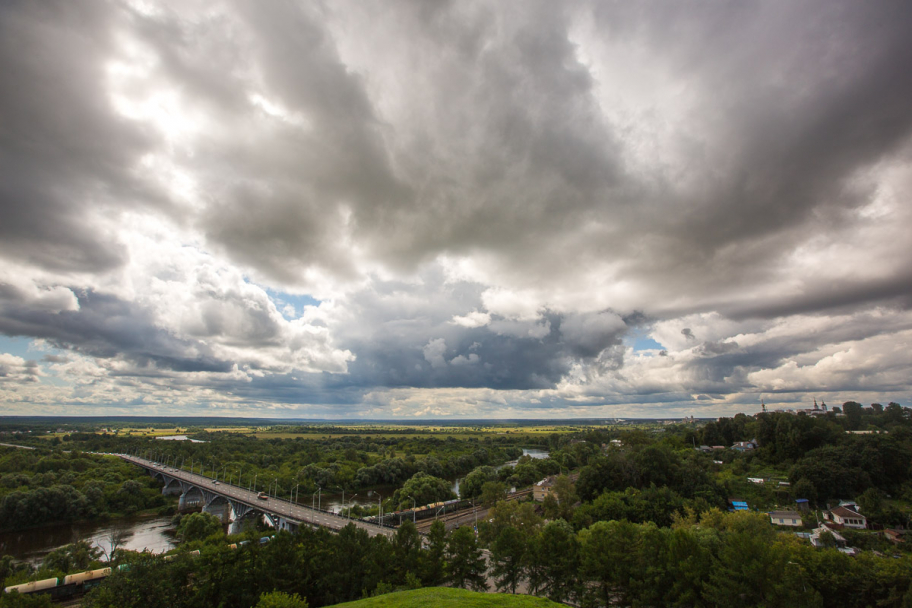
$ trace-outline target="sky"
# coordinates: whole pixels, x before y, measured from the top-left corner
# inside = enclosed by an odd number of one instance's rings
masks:
[[[825,402],[912,402],[912,35],[912,3],[900,0],[607,2],[358,0],[249,2],[11,1],[0,3],[0,415],[212,415],[331,419],[709,417]]]

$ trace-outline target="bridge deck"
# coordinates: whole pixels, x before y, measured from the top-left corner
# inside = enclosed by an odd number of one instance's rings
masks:
[[[338,530],[351,523],[358,527],[367,531],[370,536],[381,534],[391,537],[397,532],[393,529],[346,518],[338,515],[314,509],[304,505],[279,498],[270,497],[265,500],[257,498],[258,493],[223,482],[214,482],[211,478],[164,466],[148,460],[128,455],[119,455],[125,460],[151,471],[156,471],[173,478],[183,481],[206,491],[247,505],[255,510],[284,518],[295,523],[317,525]]]

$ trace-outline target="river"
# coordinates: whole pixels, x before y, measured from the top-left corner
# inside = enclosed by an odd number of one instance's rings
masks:
[[[60,524],[45,526],[24,531],[0,533],[0,555],[12,555],[15,559],[35,564],[39,563],[43,557],[55,549],[80,540],[86,540],[99,547],[107,554],[110,550],[112,537],[119,534],[123,539],[118,546],[125,549],[138,551],[147,550],[157,553],[169,550],[175,546],[170,517],[155,516],[151,518],[127,518],[98,523]]]
[[[528,456],[534,459],[544,459],[549,457],[549,451],[540,449],[529,449],[523,448],[523,456]],[[451,479],[452,485],[452,489],[459,497],[459,490],[460,484],[464,477],[464,476]],[[517,464],[518,460],[513,460],[494,467],[495,470],[499,470],[505,467],[511,467]]]

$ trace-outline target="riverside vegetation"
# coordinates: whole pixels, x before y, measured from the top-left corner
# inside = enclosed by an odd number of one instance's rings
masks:
[[[349,527],[337,535],[305,529],[295,536],[279,533],[267,544],[250,543],[233,551],[223,533],[199,522],[170,562],[145,554],[119,553],[115,559],[132,567],[116,574],[87,597],[85,606],[255,606],[273,592],[299,597],[311,606],[323,606],[401,590],[445,584],[472,589],[524,590],[556,600],[587,606],[912,606],[912,559],[905,543],[895,547],[874,530],[844,534],[862,552],[853,558],[832,548],[814,549],[807,541],[773,527],[763,510],[789,507],[795,498],[808,498],[814,507],[826,507],[841,498],[855,499],[874,526],[909,526],[912,500],[912,422],[907,409],[892,405],[865,409],[849,401],[839,411],[816,417],[786,413],[735,416],[704,424],[642,425],[637,429],[589,425],[574,432],[544,436],[551,458],[536,461],[524,456],[515,466],[495,470],[491,465],[517,447],[495,437],[451,441],[435,437],[385,438],[354,436],[319,440],[267,440],[207,434],[209,444],[160,446],[176,452],[219,449],[218,444],[249,446],[231,453],[240,461],[313,481],[321,470],[342,471],[356,485],[359,470],[402,460],[405,480],[427,483],[426,461],[473,463],[460,490],[490,507],[475,533],[470,526],[447,532],[437,522],[423,544],[411,523],[403,523],[392,541]],[[530,484],[546,474],[577,473],[575,485],[567,475],[558,475],[552,495],[541,504],[502,500],[506,486]],[[756,438],[760,448],[744,453],[727,450],[707,455],[693,448],[698,445],[723,445]],[[728,497],[743,497],[757,512],[726,512]],[[71,438],[72,443],[123,441],[118,437]],[[369,448],[366,457],[358,457],[358,446]],[[808,525],[817,525],[813,511],[806,518]],[[879,431],[860,435],[847,431]]]

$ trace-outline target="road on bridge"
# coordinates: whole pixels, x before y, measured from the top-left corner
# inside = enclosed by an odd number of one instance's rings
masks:
[[[258,493],[230,484],[215,481],[208,477],[169,467],[141,458],[122,454],[118,454],[122,459],[151,471],[156,471],[191,484],[203,490],[226,497],[245,504],[256,510],[279,516],[301,525],[311,524],[338,530],[351,523],[364,530],[371,536],[382,534],[391,538],[396,535],[396,530],[389,528],[354,520],[279,498],[270,497],[264,500],[258,498]]]

